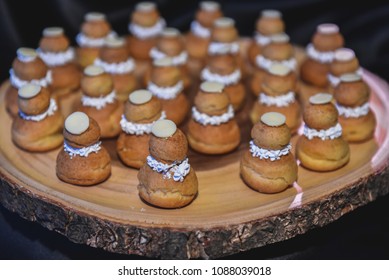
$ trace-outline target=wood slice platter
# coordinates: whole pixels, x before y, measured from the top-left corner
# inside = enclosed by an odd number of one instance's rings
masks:
[[[389,86],[379,77],[365,70],[363,76],[372,89],[371,105],[378,122],[374,139],[364,143],[351,145],[351,160],[345,167],[332,172],[318,173],[299,167],[297,184],[281,193],[268,195],[255,192],[244,184],[239,174],[239,158],[249,146],[251,125],[248,116],[254,98],[248,98],[246,106],[237,116],[242,132],[242,143],[236,151],[222,156],[205,156],[190,150],[189,155],[190,162],[197,174],[199,183],[199,194],[195,201],[185,208],[170,210],[156,208],[145,203],[139,198],[137,190],[137,170],[125,167],[118,158],[115,151],[115,140],[104,141],[103,145],[109,150],[113,162],[112,175],[106,182],[92,187],[77,187],[60,181],[55,175],[55,161],[60,148],[48,153],[30,153],[20,150],[12,143],[10,132],[12,121],[5,109],[4,98],[9,82],[4,82],[0,89],[0,202],[8,209],[29,220],[38,222],[47,228],[65,235],[73,242],[86,244],[113,252],[128,254],[136,254],[156,258],[180,259],[195,258],[217,258],[288,239],[314,228],[330,223],[350,211],[389,193],[389,131],[386,123],[389,117]],[[80,96],[76,93],[62,104],[64,115],[70,113],[68,105]],[[297,139],[295,135],[292,140],[293,148]]]

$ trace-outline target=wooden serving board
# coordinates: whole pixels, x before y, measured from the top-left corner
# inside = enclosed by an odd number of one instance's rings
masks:
[[[189,159],[198,176],[199,186],[199,196],[186,208],[170,210],[156,208],[145,203],[139,198],[137,190],[137,170],[125,167],[118,158],[115,151],[115,140],[104,141],[103,145],[109,150],[113,162],[112,175],[106,182],[92,187],[77,187],[60,181],[55,175],[55,161],[60,148],[48,153],[27,153],[15,147],[10,137],[11,119],[5,109],[4,98],[9,82],[4,82],[0,89],[0,202],[8,209],[29,220],[38,222],[47,228],[65,235],[73,242],[86,244],[113,252],[128,254],[136,254],[156,258],[216,258],[287,239],[332,222],[348,212],[389,192],[389,132],[387,126],[389,115],[389,87],[382,79],[365,70],[364,78],[372,89],[371,106],[378,120],[375,138],[364,143],[351,145],[351,160],[346,166],[336,171],[323,173],[309,171],[299,166],[298,181],[294,186],[279,194],[261,194],[247,187],[239,176],[239,163],[241,155],[248,148],[251,126],[248,116],[254,98],[248,98],[245,108],[237,116],[242,132],[242,143],[236,151],[222,156],[205,156],[190,150]],[[65,115],[70,113],[69,104],[79,97],[79,93],[64,102],[62,108]],[[295,135],[292,139],[293,148],[297,139]]]

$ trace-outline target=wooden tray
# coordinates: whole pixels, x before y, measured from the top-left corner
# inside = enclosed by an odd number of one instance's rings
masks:
[[[157,258],[216,258],[287,239],[332,222],[348,212],[389,192],[389,132],[385,122],[389,117],[389,87],[382,79],[365,70],[364,78],[372,89],[371,106],[378,120],[375,138],[365,143],[351,145],[351,160],[346,166],[334,172],[318,173],[299,167],[299,178],[297,184],[281,193],[268,195],[255,192],[244,184],[239,175],[239,161],[242,154],[248,147],[251,125],[247,116],[254,99],[249,97],[245,108],[237,117],[242,129],[242,142],[238,150],[224,156],[205,156],[189,151],[190,162],[197,173],[199,184],[199,195],[193,203],[183,209],[165,210],[150,206],[141,201],[137,192],[137,170],[124,167],[115,154],[115,140],[104,141],[113,161],[112,176],[104,183],[91,187],[79,187],[70,185],[58,180],[55,174],[55,160],[59,149],[48,153],[38,154],[24,152],[15,147],[10,138],[11,120],[5,109],[4,98],[9,82],[4,82],[0,89],[0,201],[6,208],[29,220],[38,222],[47,228],[65,235],[73,242],[86,244],[113,252],[142,255]],[[64,103],[64,114],[70,113],[68,104],[80,96],[76,95]],[[292,144],[296,142],[297,137],[293,137]]]

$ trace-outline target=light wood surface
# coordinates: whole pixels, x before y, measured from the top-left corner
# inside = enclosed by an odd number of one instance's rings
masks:
[[[60,181],[55,174],[55,162],[59,149],[48,153],[28,153],[17,148],[12,142],[10,135],[12,121],[5,109],[4,97],[9,81],[3,82],[0,91],[0,200],[5,207],[27,219],[37,221],[47,228],[65,235],[72,241],[119,253],[144,255],[159,258],[216,258],[287,239],[315,227],[322,226],[339,218],[344,214],[389,192],[388,180],[389,144],[389,134],[386,122],[389,116],[389,87],[382,79],[365,70],[364,77],[372,89],[371,105],[378,121],[375,138],[364,143],[351,145],[351,160],[346,166],[336,171],[322,173],[309,171],[299,166],[297,184],[281,193],[271,195],[258,193],[244,184],[239,174],[239,158],[248,147],[251,125],[248,114],[254,101],[252,97],[247,98],[246,106],[237,116],[242,132],[242,143],[236,151],[222,156],[205,156],[190,150],[189,159],[199,178],[199,196],[187,207],[171,210],[160,209],[146,204],[139,198],[137,190],[137,170],[125,167],[118,158],[115,151],[115,140],[104,141],[103,145],[107,148],[112,158],[112,175],[106,182],[92,187],[78,187]],[[61,104],[65,116],[71,112],[70,106],[81,94],[77,93]],[[293,154],[297,136],[292,137]],[[186,130],[185,124],[181,129]]]

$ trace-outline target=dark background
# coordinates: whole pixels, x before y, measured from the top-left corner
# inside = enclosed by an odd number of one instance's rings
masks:
[[[338,24],[345,39],[346,46],[354,50],[362,66],[386,80],[389,81],[389,2],[376,0],[362,1],[283,0],[263,1],[238,0],[233,1],[220,1],[224,14],[235,19],[241,36],[252,36],[256,19],[262,9],[274,8],[281,11],[286,25],[286,31],[294,44],[304,46],[308,44],[317,25],[321,23],[330,22]],[[314,230],[290,240],[230,256],[229,259],[389,259],[389,196],[385,196],[346,215],[330,225]],[[138,1],[115,1],[37,0],[39,1],[0,0],[0,81],[8,78],[8,71],[19,47],[37,47],[43,28],[50,26],[62,26],[74,45],[74,39],[79,30],[85,13],[91,11],[104,12],[115,30],[121,35],[127,34],[127,26],[130,14]],[[59,234],[50,231],[37,224],[24,220],[0,206],[0,259],[133,259],[142,257],[113,254],[84,245],[74,244]],[[199,1],[177,1],[161,0],[156,2],[162,15],[167,21],[168,26],[179,28],[183,32],[187,31]]]

